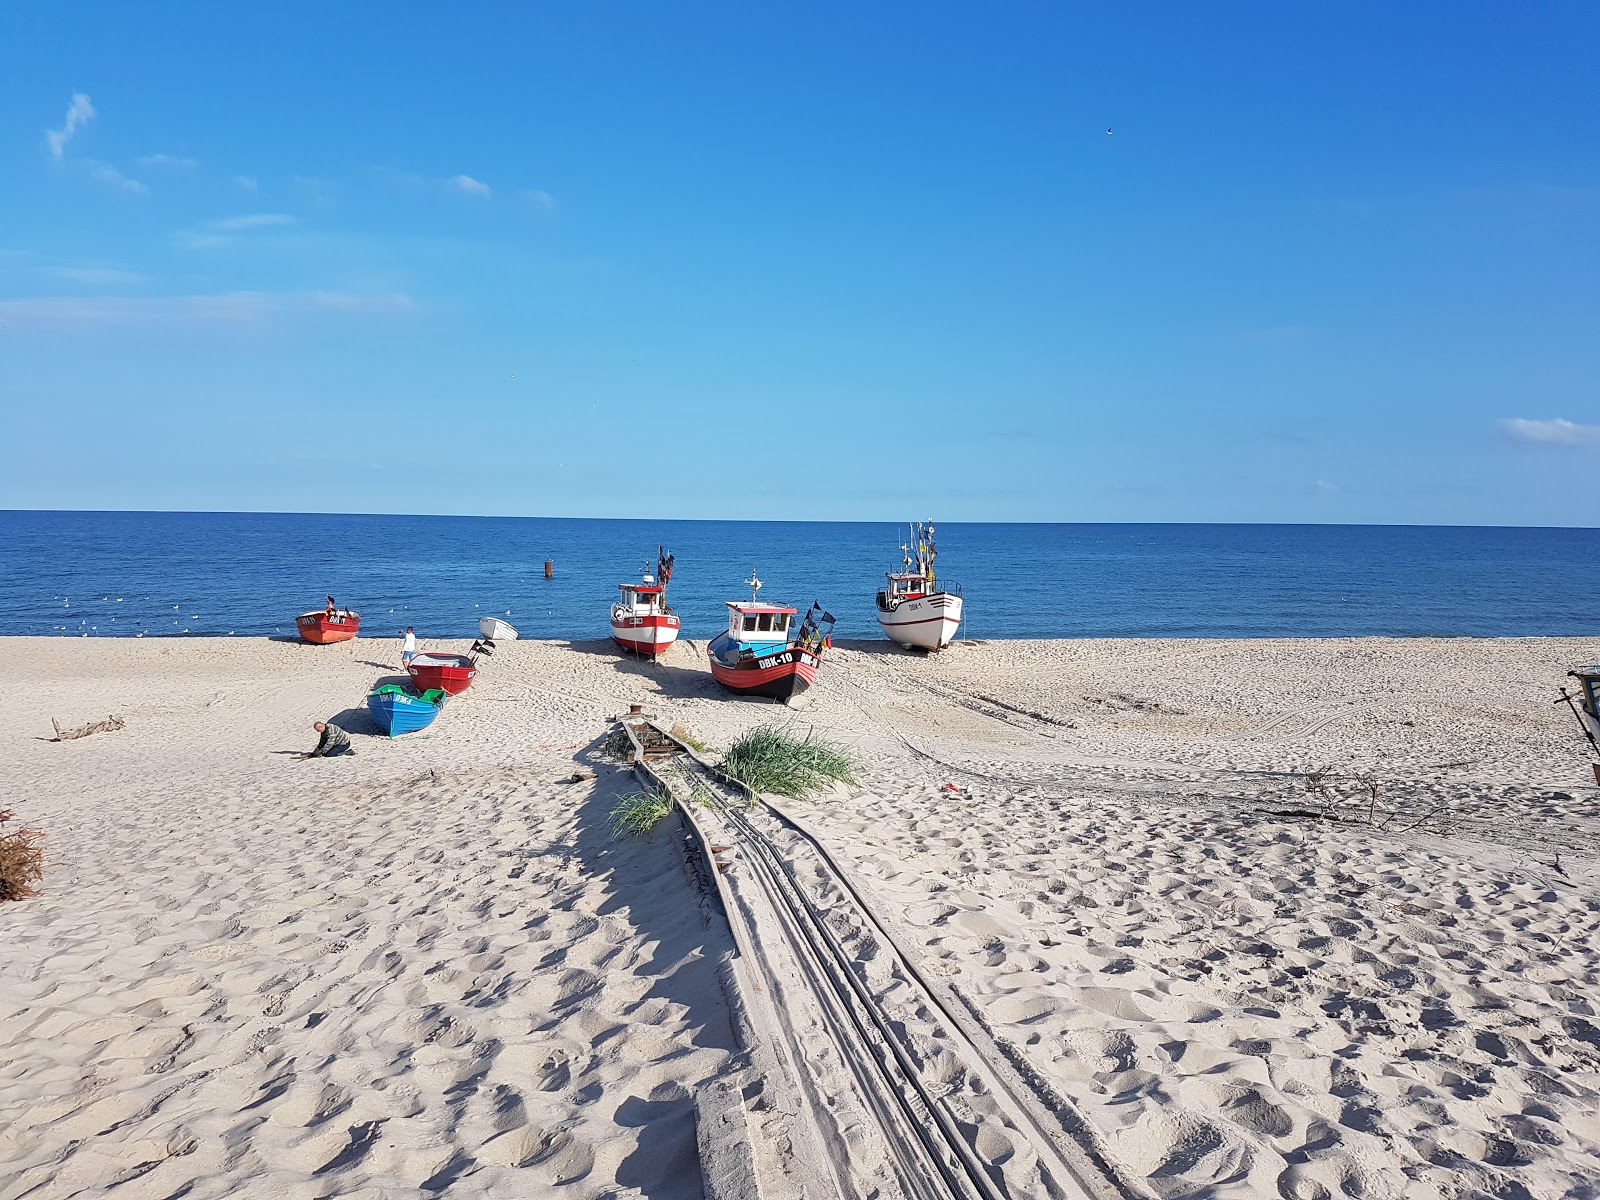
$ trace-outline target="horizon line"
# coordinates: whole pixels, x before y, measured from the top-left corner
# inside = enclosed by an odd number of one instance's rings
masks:
[[[157,514],[163,515],[328,517],[333,516],[415,518],[446,520],[551,520],[692,523],[801,524],[865,525],[870,524],[908,524],[905,520],[885,518],[824,519],[806,518],[716,518],[659,516],[619,517],[572,516],[549,514],[441,513],[387,513],[321,510],[137,508],[118,509],[84,508],[0,508],[0,514],[44,513],[61,514]],[[945,525],[1126,526],[1171,526],[1297,528],[1325,527],[1336,528],[1515,529],[1596,531],[1600,526],[1578,525],[1443,523],[1364,521],[1307,521],[1105,520],[1093,521],[1049,520],[973,520],[951,519],[936,522]]]

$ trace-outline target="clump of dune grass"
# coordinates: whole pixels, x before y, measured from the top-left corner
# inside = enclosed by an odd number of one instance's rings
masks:
[[[722,764],[722,768],[756,794],[767,792],[799,799],[815,794],[833,782],[851,784],[855,782],[855,765],[844,750],[809,734],[802,740],[775,726],[760,726],[748,732],[731,746]]]
[[[680,724],[674,724],[669,731],[669,736],[700,753],[706,752],[707,746],[695,737],[687,728]]]
[[[9,810],[0,810],[0,902],[26,899],[40,894],[36,885],[42,881],[44,860],[42,831],[25,827],[9,832],[5,827],[15,814]]]
[[[610,813],[609,821],[613,837],[642,836],[647,834],[672,811],[672,802],[665,793],[639,791],[621,797]]]

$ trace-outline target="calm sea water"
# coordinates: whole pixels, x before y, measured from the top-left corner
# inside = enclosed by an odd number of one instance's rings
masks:
[[[320,605],[326,593],[363,612],[363,635],[386,637],[408,623],[426,637],[473,636],[482,614],[505,615],[527,638],[607,637],[608,608],[619,582],[636,580],[659,541],[678,555],[670,596],[688,637],[707,638],[725,622],[723,601],[749,595],[741,583],[753,568],[766,583],[761,599],[805,606],[817,598],[838,617],[838,637],[877,637],[873,598],[885,570],[896,562],[903,529],[887,523],[710,522],[341,515],[0,511],[0,634],[189,635],[293,633],[295,614]],[[955,523],[939,526],[941,577],[962,586],[967,601],[964,637],[1048,636],[1600,635],[1600,530],[1436,527]],[[545,560],[554,562],[554,579],[542,578]]]

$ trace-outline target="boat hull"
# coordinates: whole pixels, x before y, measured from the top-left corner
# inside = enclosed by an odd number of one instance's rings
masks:
[[[494,641],[504,641],[517,640],[518,634],[516,628],[500,618],[490,617],[482,617],[480,621],[480,637]]]
[[[666,652],[679,636],[680,618],[669,613],[625,616],[613,615],[611,626],[613,641],[624,650],[650,657],[656,657]]]
[[[449,695],[456,695],[466,690],[475,678],[476,668],[466,655],[449,655],[421,654],[414,657],[406,669],[418,692],[437,688]]]
[[[370,693],[367,698],[367,706],[372,719],[385,734],[392,738],[428,727],[436,718],[442,706],[443,696],[438,694],[432,699],[404,690],[390,688]]]
[[[724,633],[715,638],[707,649],[712,677],[726,689],[740,695],[767,697],[787,702],[800,696],[813,685],[820,658],[792,643],[761,654],[739,650]]]
[[[878,621],[886,636],[900,645],[934,651],[944,648],[953,641],[962,618],[963,598],[959,595],[937,592],[923,597],[902,600],[890,611],[878,610]]]
[[[354,639],[358,634],[360,623],[359,613],[339,609],[331,616],[322,610],[301,614],[296,620],[297,630],[302,640],[311,644],[331,644]]]

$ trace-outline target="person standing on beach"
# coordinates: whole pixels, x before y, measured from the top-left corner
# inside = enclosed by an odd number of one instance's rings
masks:
[[[416,638],[412,627],[408,626],[405,630],[401,653],[403,667],[409,667],[410,662],[417,652]]]
[[[318,722],[313,723],[313,729],[321,735],[317,747],[311,751],[297,756],[301,760],[318,757],[331,757],[354,752],[349,736],[338,726],[329,722]]]

